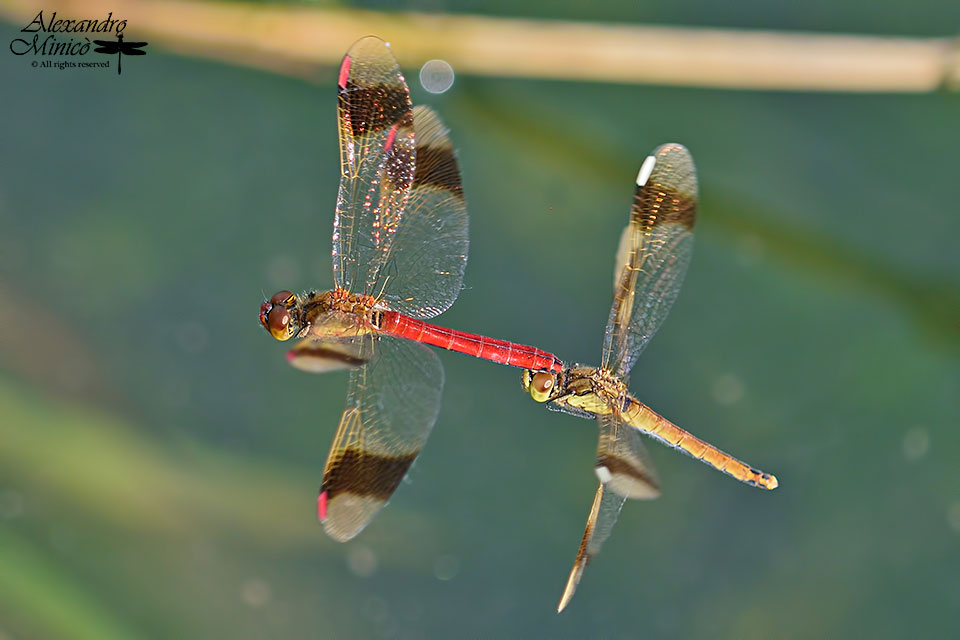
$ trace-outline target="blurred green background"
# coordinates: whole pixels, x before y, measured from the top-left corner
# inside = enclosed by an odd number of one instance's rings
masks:
[[[570,361],[597,364],[611,293],[613,256],[641,160],[659,143],[678,140],[690,148],[698,165],[702,197],[694,260],[674,311],[635,368],[631,386],[636,396],[678,424],[780,479],[776,492],[756,491],[672,451],[650,444],[664,487],[660,501],[627,504],[611,539],[589,568],[569,609],[554,613],[593,496],[596,431],[591,422],[548,412],[522,393],[519,371],[440,351],[446,372],[443,408],[430,442],[391,503],[355,541],[342,545],[329,540],[315,521],[316,488],[344,400],[345,375],[312,376],[292,369],[255,319],[264,293],[331,286],[330,235],[338,179],[333,67],[310,83],[165,53],[154,45],[145,57],[124,60],[124,73],[30,68],[23,58],[1,54],[0,176],[0,638],[186,638],[701,637],[708,638],[946,637],[956,632],[960,599],[960,292],[959,95],[871,95],[769,93],[459,77],[446,95],[428,95],[407,68],[415,103],[432,103],[450,127],[459,153],[471,216],[471,250],[464,291],[441,324],[540,346]],[[946,35],[960,23],[960,4],[930,1],[907,6],[854,2],[772,7],[759,2],[532,5],[521,13],[536,17],[914,35]],[[414,4],[415,9],[518,15],[514,3],[443,2]],[[3,22],[0,39],[9,43],[21,26]]]

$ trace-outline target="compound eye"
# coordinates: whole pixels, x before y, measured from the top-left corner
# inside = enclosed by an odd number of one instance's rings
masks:
[[[544,372],[540,372],[533,375],[530,381],[528,390],[532,398],[538,402],[544,402],[548,400],[557,382],[555,374]]]
[[[284,290],[274,294],[270,299],[270,303],[274,305],[281,305],[288,306],[294,296],[292,292]]]
[[[273,306],[268,313],[265,326],[272,336],[278,340],[284,341],[293,336],[293,329],[291,325],[291,315],[288,309],[283,306]],[[261,310],[261,315],[263,314],[263,310]]]

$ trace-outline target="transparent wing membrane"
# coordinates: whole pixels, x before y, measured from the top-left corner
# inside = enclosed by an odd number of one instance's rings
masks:
[[[605,541],[609,538],[620,511],[626,499],[602,483],[598,487],[593,501],[584,532],[573,567],[570,573],[558,606],[558,612],[565,608],[573,596],[579,584],[585,569],[590,561],[600,550]]]
[[[385,265],[378,275],[377,288],[385,290],[382,299],[392,309],[417,318],[426,319],[440,314],[451,306],[460,292],[468,254],[468,218],[457,160],[447,132],[436,113],[429,108],[417,106],[414,110],[414,127],[416,134],[416,168],[408,202],[393,245],[385,256]]]
[[[334,225],[333,250],[334,275],[336,286],[382,300],[393,310],[419,318],[431,318],[447,310],[459,294],[467,258],[468,236],[467,213],[457,161],[446,130],[435,113],[426,107],[411,107],[408,86],[387,44],[372,36],[356,42],[343,60],[338,81],[338,116],[341,162],[341,178]]]
[[[338,123],[341,169],[341,177],[335,216],[332,253],[336,286],[358,293],[372,294],[379,267],[394,240],[414,175],[415,157],[412,108],[407,84],[386,42],[371,36],[357,41],[343,58],[338,79]]]

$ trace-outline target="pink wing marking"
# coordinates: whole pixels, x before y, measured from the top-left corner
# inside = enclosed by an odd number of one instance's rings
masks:
[[[324,491],[319,494],[317,504],[317,509],[318,519],[321,521],[325,520],[327,516],[327,508],[328,498],[327,493],[328,492]]]
[[[385,152],[390,150],[396,136],[398,128],[398,123],[395,123],[389,131],[388,136],[386,140],[384,148]]]
[[[339,72],[338,83],[339,88],[345,88],[347,83],[348,78],[351,65],[351,60],[350,56],[345,56]]]

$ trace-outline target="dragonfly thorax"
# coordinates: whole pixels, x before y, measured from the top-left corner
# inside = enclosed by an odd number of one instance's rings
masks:
[[[558,409],[577,415],[587,415],[591,416],[610,413],[612,407],[621,407],[628,395],[627,387],[609,371],[592,367],[575,366],[565,370],[561,377],[561,383],[550,399]]]
[[[323,313],[338,312],[369,318],[376,304],[376,299],[372,296],[351,293],[342,287],[330,291],[312,294],[310,299],[305,303],[305,320],[312,320],[311,316]]]
[[[342,334],[356,335],[358,327],[374,328],[379,325],[381,312],[376,307],[376,299],[371,296],[351,293],[344,289],[339,288],[325,292],[312,292],[299,296],[285,290],[275,294],[261,305],[259,319],[264,328],[275,338],[282,341],[295,337],[302,337],[308,333],[320,331],[327,336]]]
[[[616,399],[618,404],[622,404],[629,394],[629,390],[620,377],[616,376],[609,369],[601,368],[595,369],[591,377],[595,393],[611,399]]]
[[[379,326],[382,313],[376,306],[376,299],[371,296],[351,293],[344,289],[339,288],[324,292],[312,292],[304,297],[301,316],[301,335],[311,334],[321,338],[354,337],[368,333]]]

